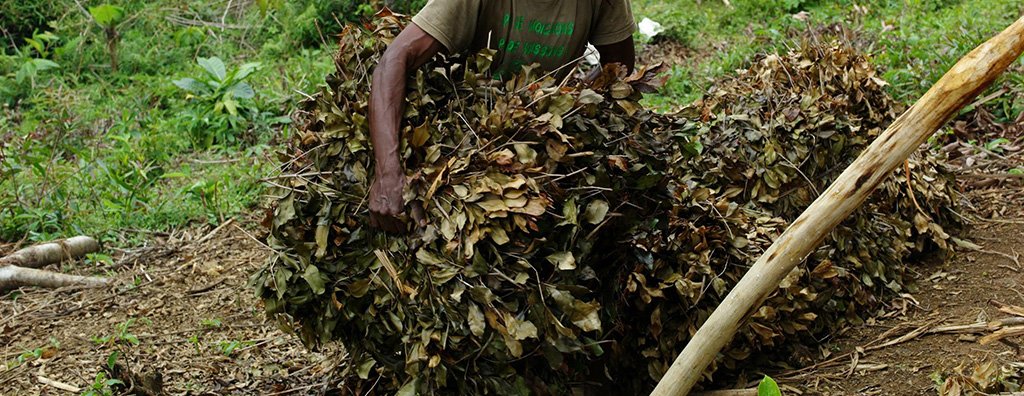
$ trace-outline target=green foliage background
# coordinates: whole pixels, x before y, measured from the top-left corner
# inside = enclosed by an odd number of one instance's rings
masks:
[[[122,245],[146,238],[148,231],[162,231],[254,212],[264,191],[261,179],[278,164],[273,153],[292,130],[281,119],[332,70],[332,34],[342,29],[338,22],[357,21],[374,13],[385,1],[317,0],[200,1],[196,0],[111,1],[126,11],[118,26],[119,72],[110,70],[105,34],[75,3],[55,0],[22,1],[0,0],[0,50],[0,241],[45,240],[80,233],[96,235]],[[717,0],[632,0],[636,18],[650,17],[669,28],[653,45],[676,41],[685,52],[664,91],[645,100],[652,106],[672,110],[700,97],[714,79],[742,67],[759,52],[784,51],[799,41],[809,25],[843,24],[858,33],[853,37],[883,71],[892,94],[903,102],[912,102],[963,54],[1022,15],[1023,3],[1003,0],[878,0],[873,2],[797,0],[733,0],[730,7]],[[244,117],[231,121],[225,137],[198,146],[193,137],[198,125],[222,125],[224,114],[203,106],[200,100],[171,81],[202,76],[197,58],[221,58],[229,70],[254,61],[262,66],[245,80],[255,93],[245,100]],[[1024,109],[1024,61],[995,84],[1009,92],[988,104],[999,118],[1012,119]],[[424,0],[390,0],[390,7],[410,14],[423,5]],[[46,31],[56,37],[39,51],[26,40]],[[97,0],[79,1],[85,10],[105,3]],[[792,17],[807,11],[806,22]]]

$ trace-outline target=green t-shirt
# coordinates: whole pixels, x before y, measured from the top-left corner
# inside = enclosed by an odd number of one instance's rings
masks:
[[[560,69],[558,74],[563,76],[571,70],[571,65],[583,55],[588,42],[596,46],[612,44],[629,38],[635,29],[635,25],[628,0],[432,0],[412,19],[414,23],[445,46],[449,53],[459,53],[489,48],[497,50],[494,66],[496,78],[507,72],[515,72],[524,64],[538,63],[547,71]]]

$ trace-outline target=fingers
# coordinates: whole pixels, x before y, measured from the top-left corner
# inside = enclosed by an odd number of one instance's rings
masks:
[[[391,233],[400,233],[408,231],[409,218],[416,227],[422,227],[426,226],[427,222],[426,216],[422,204],[413,201],[409,207],[409,213],[408,217],[401,207],[397,208],[380,208],[382,209],[371,208],[369,219],[369,225],[374,228],[378,229]]]
[[[426,226],[427,222],[424,210],[422,204],[418,201],[414,201],[411,205],[410,214],[415,223],[418,227],[422,227]]]
[[[398,219],[399,218],[389,216],[384,219],[380,224],[380,228],[385,231],[391,233],[399,233],[405,231],[405,223]]]
[[[406,230],[406,222],[402,220],[402,214],[394,215],[386,213],[382,213],[371,211],[369,218],[369,223],[371,227],[390,233],[399,233]]]

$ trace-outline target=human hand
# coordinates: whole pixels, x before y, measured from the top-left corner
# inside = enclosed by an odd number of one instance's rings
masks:
[[[369,193],[370,225],[383,231],[396,233],[404,231],[406,227],[403,199],[402,195],[405,183],[404,177],[399,174],[395,176],[377,175],[371,185]]]

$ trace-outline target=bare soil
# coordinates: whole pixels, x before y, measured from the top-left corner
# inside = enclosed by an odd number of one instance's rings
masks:
[[[157,237],[147,246],[122,253],[112,266],[76,264],[64,271],[81,274],[109,274],[115,285],[108,289],[63,289],[53,290],[25,289],[0,299],[0,395],[44,395],[69,393],[46,383],[52,381],[85,391],[92,385],[114,350],[121,354],[118,360],[136,377],[152,380],[158,372],[166,394],[259,394],[263,395],[323,393],[328,384],[325,380],[336,366],[341,353],[309,353],[298,341],[264,319],[263,308],[245,285],[249,274],[266,259],[269,251],[249,235],[253,233],[231,223],[214,233],[208,228]]]
[[[779,374],[780,380],[796,394],[847,395],[937,395],[944,379],[955,374],[972,375],[977,368],[990,361],[999,367],[1024,366],[1024,354],[1019,345],[1021,336],[983,345],[979,341],[987,332],[972,334],[927,334],[927,330],[946,325],[960,325],[993,321],[1011,316],[997,310],[993,302],[1024,306],[1024,271],[1019,254],[1024,252],[1024,211],[1018,203],[1019,187],[1003,186],[1003,188],[970,194],[977,212],[1002,215],[996,219],[978,218],[968,232],[960,237],[979,245],[980,249],[961,249],[949,260],[933,260],[911,267],[915,280],[912,292],[892,302],[881,318],[870,321],[863,326],[849,329],[825,345],[823,355],[817,366]],[[869,347],[901,339],[907,340],[872,351]]]
[[[50,380],[86,391],[91,386],[112,352],[119,351],[119,360],[139,377],[160,372],[165,394],[324,394],[336,385],[343,352],[338,348],[322,353],[307,351],[296,339],[265,320],[262,308],[245,284],[249,274],[266,259],[269,250],[254,238],[255,221],[228,225],[214,232],[209,228],[155,237],[150,245],[122,252],[112,266],[77,263],[64,271],[81,274],[107,274],[115,280],[112,289],[22,290],[0,299],[0,395],[35,395],[68,394],[46,383]],[[972,212],[1001,218],[977,220],[965,237],[981,247],[977,250],[963,249],[949,260],[934,259],[911,267],[916,282],[913,291],[895,300],[875,319],[860,327],[848,329],[822,345],[822,357],[816,366],[772,374],[783,384],[787,394],[858,395],[914,395],[937,394],[936,378],[970,371],[989,360],[1001,366],[1024,362],[1024,354],[1012,343],[978,344],[978,335],[912,334],[915,330],[950,324],[967,324],[1007,317],[991,304],[990,300],[1024,307],[1024,271],[1017,258],[1024,249],[1024,210],[1019,204],[1021,189],[1004,187],[972,194]],[[879,349],[856,352],[859,348],[907,337],[907,341]],[[139,340],[132,346],[131,335]]]

